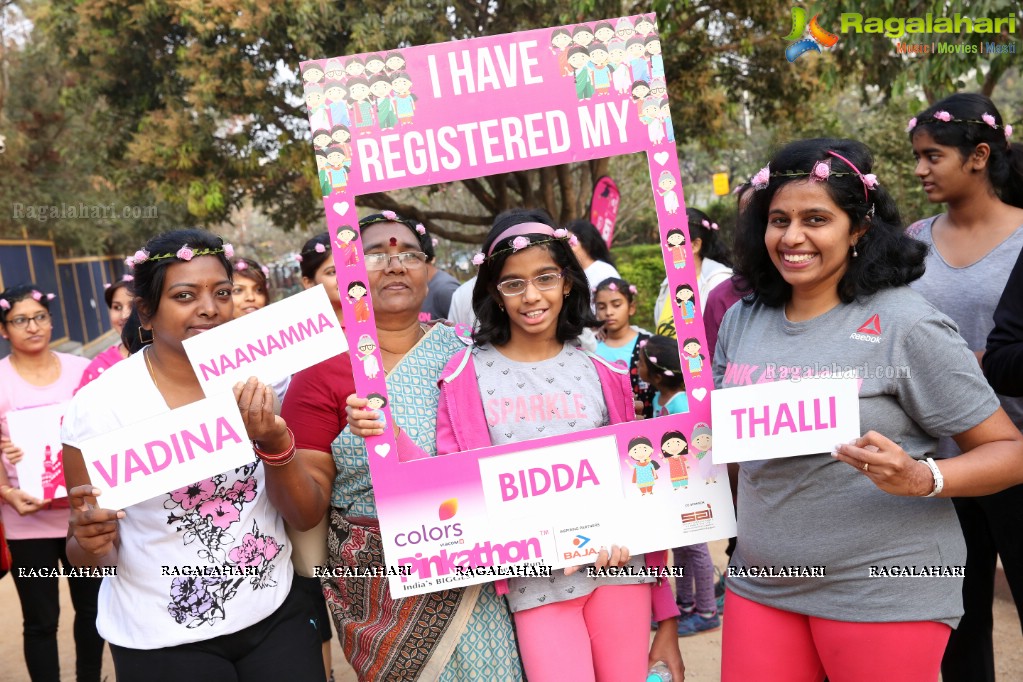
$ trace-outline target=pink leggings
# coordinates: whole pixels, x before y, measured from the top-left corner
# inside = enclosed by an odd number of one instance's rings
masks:
[[[532,682],[562,682],[569,679],[580,682],[616,682],[645,679],[650,642],[651,586],[647,585],[616,585],[599,587],[591,594],[571,600],[520,611],[514,614],[520,652],[527,677]]]
[[[722,682],[820,682],[827,676],[829,682],[861,682],[869,680],[897,680],[901,682],[937,682],[942,655],[952,629],[947,625],[929,621],[870,623],[836,621],[779,610],[743,598],[727,589],[722,650]]]

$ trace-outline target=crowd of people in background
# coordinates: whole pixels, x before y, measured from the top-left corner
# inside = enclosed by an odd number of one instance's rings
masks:
[[[365,216],[358,223],[377,331],[343,353],[290,376],[254,378],[234,390],[256,461],[122,510],[105,508],[79,448],[89,438],[197,401],[204,395],[183,348],[184,339],[267,307],[275,298],[267,268],[203,229],[178,229],[155,235],[130,259],[132,268],[103,292],[116,341],[91,361],[51,350],[51,293],[30,282],[11,283],[0,295],[0,328],[12,351],[0,361],[0,517],[14,567],[117,566],[117,578],[71,577],[77,680],[100,680],[103,643],[109,644],[118,680],[330,680],[332,625],[359,680],[561,680],[641,680],[656,661],[680,681],[685,672],[678,638],[723,629],[722,680],[798,682],[877,680],[994,680],[992,605],[997,557],[1023,615],[1023,185],[1023,150],[995,105],[983,95],[956,94],[926,108],[909,122],[907,147],[927,198],[943,212],[911,223],[903,219],[867,146],[849,139],[806,139],[783,146],[737,193],[738,215],[730,245],[713,216],[688,206],[686,233],[668,234],[662,247],[670,266],[693,268],[695,286],[662,284],[651,320],[636,319],[640,291],[621,275],[601,233],[585,219],[559,225],[540,209],[514,209],[497,215],[482,245],[476,275],[463,284],[436,266],[435,240],[422,225],[389,211]],[[313,577],[307,566],[386,566],[364,439],[393,428],[401,461],[536,438],[532,425],[495,423],[484,414],[482,391],[511,400],[543,394],[551,377],[586,404],[586,424],[549,419],[544,436],[690,411],[683,358],[694,321],[702,319],[717,389],[773,381],[807,367],[858,366],[861,437],[821,454],[747,462],[730,467],[739,528],[728,549],[731,567],[827,565],[827,577],[779,578],[746,573],[718,580],[707,544],[674,548],[672,563],[686,570],[674,583],[650,577],[592,579],[571,570],[394,599],[384,577]],[[11,438],[6,417],[17,409],[66,402],[62,427],[65,499],[39,499],[19,487],[18,465],[26,454]],[[22,612],[25,665],[33,682],[58,680],[58,580],[13,573]],[[652,445],[674,492],[710,478],[709,425],[701,424],[689,434],[670,431]],[[340,326],[345,322],[329,236],[325,231],[305,241],[297,258],[304,289],[323,285]],[[258,567],[243,579],[157,577],[156,563]],[[870,578],[866,568],[875,564],[966,567],[958,576],[914,580]],[[386,375],[390,426],[379,420],[380,400],[355,394],[354,363]],[[614,545],[597,562],[639,567],[665,565],[666,552],[635,556]],[[870,368],[904,367],[898,379]]]

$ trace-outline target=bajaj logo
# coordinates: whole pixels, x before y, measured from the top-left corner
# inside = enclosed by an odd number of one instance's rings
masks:
[[[839,40],[838,36],[827,31],[820,27],[818,20],[819,15],[815,15],[807,25],[807,11],[801,7],[794,7],[791,9],[792,15],[792,30],[785,40],[795,41],[785,49],[786,58],[789,62],[793,62],[805,53],[812,50],[820,53],[823,49],[828,49],[834,46]],[[808,28],[809,37],[803,37]]]

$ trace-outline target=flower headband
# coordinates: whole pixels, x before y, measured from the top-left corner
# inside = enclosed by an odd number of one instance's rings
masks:
[[[641,347],[648,362],[666,376],[670,377],[675,376],[675,372],[668,368],[658,364],[656,356],[653,356],[646,352],[645,348]]]
[[[172,258],[176,258],[187,262],[198,256],[223,254],[228,260],[234,256],[234,247],[228,243],[223,243],[221,247],[197,249],[193,249],[186,243],[175,252],[153,255],[143,249],[138,250],[135,254],[126,258],[124,262],[129,269],[133,269],[138,265],[147,261],[154,261]]]
[[[549,242],[556,239],[563,240],[567,239],[570,246],[578,245],[578,238],[562,227],[557,229],[543,223],[533,222],[527,222],[513,225],[505,230],[492,242],[487,254],[480,252],[473,256],[472,263],[477,266],[482,265],[484,261],[493,256],[510,250],[514,253],[531,246]],[[503,249],[495,250],[498,244],[512,237],[511,245]],[[533,239],[530,235],[543,235],[548,239]]]
[[[134,277],[129,274],[124,274],[121,279],[121,283],[129,283],[133,281]],[[109,289],[114,283],[104,283],[104,290]]]
[[[860,180],[864,188],[865,201],[869,201],[869,191],[875,189],[879,183],[874,173],[863,174],[850,160],[834,151],[827,150],[826,154],[843,161],[852,171],[832,171],[830,160],[818,160],[810,171],[788,171],[771,173],[769,165],[764,167],[751,178],[750,185],[754,191],[766,189],[771,177],[808,177],[810,182],[825,182],[831,177],[839,177],[851,175],[856,175]]]
[[[389,210],[383,210],[378,214],[374,214],[360,219],[359,224],[360,228],[381,222],[395,222],[403,224],[413,230],[419,235],[426,235],[427,231],[424,225],[420,222],[414,222],[410,219],[400,216],[396,212]]]
[[[910,119],[907,125],[906,132],[912,132],[917,125],[935,122],[952,123],[962,123],[986,125],[995,130],[1002,128],[1007,143],[1012,135],[1013,130],[1012,126],[1008,124],[1002,125],[997,124],[995,117],[990,114],[985,112],[979,120],[975,119],[958,119],[948,112],[943,110],[935,111],[932,116],[918,120],[916,117]]]
[[[33,289],[28,296],[39,303],[44,297],[48,301],[52,301],[56,298],[56,294],[52,293],[44,293],[37,290]],[[12,304],[13,303],[6,298],[0,298],[0,309],[7,311],[11,310]]]

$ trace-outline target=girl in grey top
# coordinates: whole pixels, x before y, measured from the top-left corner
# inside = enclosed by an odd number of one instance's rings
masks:
[[[994,324],[994,311],[1023,245],[1023,146],[1010,144],[1009,130],[992,102],[983,95],[962,93],[941,100],[918,115],[909,136],[917,162],[915,171],[930,202],[947,205],[947,212],[912,224],[906,232],[930,246],[924,275],[912,284],[913,289],[954,321],[970,349],[980,358]],[[942,665],[944,682],[995,681],[991,628],[996,557],[1000,554],[1019,614],[1023,614],[1023,508],[1023,486],[1015,486],[997,494],[973,498],[958,498],[953,501],[968,550],[963,592],[965,614],[950,638]],[[1023,427],[1023,398],[1002,397],[1001,405],[1017,427]],[[940,440],[937,454],[945,458],[959,453],[958,445],[947,437]]]
[[[952,322],[904,285],[922,275],[926,247],[904,235],[896,205],[872,173],[872,157],[865,145],[849,140],[815,139],[785,146],[752,181],[753,196],[739,218],[736,271],[750,283],[753,294],[725,314],[713,364],[717,387],[835,375],[859,378],[861,437],[828,453],[743,463],[738,472],[738,543],[730,568],[723,640],[723,680],[798,681],[881,679],[935,680],[948,634],[961,615],[960,589],[965,550],[950,501],[941,497],[988,494],[1023,480],[1023,438],[1006,416]],[[931,458],[939,436],[955,437],[964,454],[936,465]],[[906,572],[928,576],[905,579]]]

